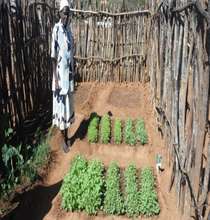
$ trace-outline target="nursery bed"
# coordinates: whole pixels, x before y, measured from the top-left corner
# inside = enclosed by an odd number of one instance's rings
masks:
[[[124,85],[114,84],[100,85],[95,84],[93,89],[91,83],[80,85],[76,91],[76,121],[72,128],[68,132],[73,138],[74,142],[68,154],[63,153],[61,147],[61,135],[56,131],[50,142],[53,156],[53,160],[48,174],[38,186],[25,193],[21,194],[18,201],[20,205],[5,219],[15,220],[19,219],[24,220],[38,220],[42,219],[47,220],[65,220],[69,219],[76,220],[95,220],[104,219],[108,220],[115,219],[120,220],[129,219],[125,216],[108,216],[101,212],[96,216],[89,216],[83,212],[66,212],[60,208],[61,200],[59,192],[64,177],[69,169],[70,161],[78,154],[84,155],[88,159],[100,159],[106,167],[113,161],[117,161],[118,165],[123,169],[133,162],[138,169],[147,166],[152,167],[156,177],[158,198],[160,205],[161,212],[158,216],[147,218],[140,217],[137,219],[181,220],[176,204],[176,196],[174,192],[169,193],[170,179],[170,171],[167,161],[167,150],[163,142],[156,126],[156,122],[150,97],[149,84],[130,84]],[[148,132],[148,144],[145,146],[132,147],[125,144],[120,145],[115,145],[111,143],[105,145],[100,143],[96,144],[89,144],[86,136],[89,116],[93,112],[97,112],[100,116],[111,111],[112,117],[117,118],[126,119],[131,116],[132,120],[141,117],[144,119],[147,132]],[[157,176],[155,165],[155,156],[160,153],[163,157],[165,170],[161,174]],[[131,95],[133,98],[136,94],[139,97],[129,99],[130,104],[124,105],[119,104],[116,100],[122,100],[128,99]],[[129,90],[129,96],[125,96],[125,90]]]

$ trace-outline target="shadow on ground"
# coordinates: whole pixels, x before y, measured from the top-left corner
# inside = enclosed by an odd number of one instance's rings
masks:
[[[91,116],[87,119],[83,119],[83,120],[80,125],[78,129],[77,129],[75,133],[71,138],[71,144],[73,145],[77,138],[78,139],[83,140],[87,135],[88,130],[88,126],[90,122],[95,116],[99,117],[99,122],[101,118],[101,116],[100,116],[95,112],[93,112],[89,115]]]
[[[53,185],[49,186],[47,186],[39,185],[29,191],[26,192],[22,194],[17,195],[14,200],[13,202],[19,202],[19,206],[4,218],[4,220],[40,220],[44,218],[51,208],[52,206],[52,202],[55,197],[58,193],[60,189],[62,182],[63,181],[61,181]]]

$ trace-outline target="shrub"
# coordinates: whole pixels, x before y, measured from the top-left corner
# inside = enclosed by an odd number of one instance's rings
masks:
[[[128,119],[126,122],[125,126],[124,135],[125,143],[133,146],[134,145],[136,144],[136,137],[133,131],[133,123],[131,119]]]
[[[114,141],[116,144],[120,144],[122,141],[122,126],[121,121],[120,119],[116,119],[114,125]]]
[[[40,132],[40,137],[36,144],[33,147],[29,146],[24,146],[20,144],[18,146],[14,146],[10,143],[13,135],[13,131],[11,128],[5,130],[3,140],[5,141],[1,150],[2,160],[2,164],[4,175],[3,179],[0,185],[0,198],[8,195],[16,186],[24,183],[25,184],[35,180],[38,175],[38,170],[48,162],[50,153],[48,142]]]
[[[101,142],[104,144],[108,144],[110,140],[111,132],[111,122],[110,118],[108,114],[106,114],[102,117],[101,122]]]
[[[141,142],[142,145],[143,143],[143,145],[147,143],[148,141],[148,136],[145,128],[145,124],[143,120],[142,119],[138,119],[136,123],[136,128],[135,126],[136,130],[136,136],[137,140]]]
[[[151,169],[150,168],[146,168],[142,170],[141,175],[141,180],[140,199],[140,213],[147,216],[150,216],[159,214],[160,210],[160,207],[158,201],[157,194],[155,190],[155,182],[153,174]]]
[[[98,132],[99,118],[96,114],[95,116],[92,117],[94,118],[92,118],[88,127],[88,141],[91,143],[96,143],[98,140]]]
[[[107,173],[106,184],[106,188],[104,204],[104,211],[108,214],[115,214],[119,215],[119,214],[123,213],[124,208],[122,196],[120,190],[120,177],[119,168],[116,163],[112,163],[109,167]]]
[[[49,143],[48,145],[47,141],[42,141],[34,151],[34,157],[33,161],[34,165],[36,168],[40,168],[48,161],[49,157],[50,150],[49,147]]]
[[[81,186],[82,193],[81,204],[81,208],[85,209],[85,211],[89,214],[96,214],[99,209],[100,209],[102,205],[102,201],[104,184],[103,170],[104,170],[103,166],[101,162],[96,160],[92,160],[89,164],[83,180],[83,184]]]
[[[134,165],[130,165],[126,168],[125,173],[125,209],[128,216],[129,217],[133,217],[138,216],[140,212],[139,209],[139,194],[137,186],[137,181],[136,168]]]
[[[80,211],[83,207],[82,206],[82,202],[83,192],[82,187],[86,173],[87,169],[87,162],[83,157],[79,156],[78,156],[76,157],[75,157],[72,163],[69,171],[65,177],[64,178],[62,186],[60,191],[62,198],[62,208],[63,208],[68,211],[73,211],[79,209]]]
[[[30,146],[27,147],[27,151],[30,151],[32,148],[32,155],[30,159],[24,164],[23,171],[23,175],[24,177],[29,179],[29,181],[34,181],[37,177],[40,169],[48,163],[50,158],[50,150],[48,142],[48,140],[44,140],[42,137],[40,144],[37,146],[33,148]]]

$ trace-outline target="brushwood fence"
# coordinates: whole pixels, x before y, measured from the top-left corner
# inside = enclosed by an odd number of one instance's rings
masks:
[[[76,44],[76,52],[75,57],[77,65],[77,72],[80,76],[82,81],[93,81],[106,82],[110,81],[121,82],[128,82],[145,81],[146,55],[148,36],[148,30],[150,22],[150,14],[149,10],[117,13],[113,13],[104,11],[99,12],[91,11],[73,10],[74,13],[72,25],[74,31]]]
[[[207,8],[204,2],[196,1],[192,2],[186,1],[168,1],[160,1],[157,13],[153,16],[150,35],[150,48],[147,55],[147,65],[150,76],[150,81],[154,99],[155,107],[157,111],[159,128],[163,135],[169,148],[170,154],[169,160],[171,165],[171,183],[170,188],[174,185],[178,194],[178,205],[185,214],[188,220],[192,215],[196,219],[207,219],[209,209],[210,142],[210,71],[209,67],[210,61],[210,0]]]
[[[12,4],[10,6],[10,1],[2,1],[0,7],[0,86],[0,103],[1,131],[3,132],[4,128],[8,126],[14,128],[22,125],[23,121],[32,114],[36,113],[41,106],[43,104],[47,102],[46,96],[49,91],[51,84],[51,76],[52,68],[50,64],[50,59],[49,55],[50,47],[49,48],[51,37],[50,39],[51,28],[54,22],[52,13],[47,6],[43,5],[29,4],[29,2],[25,1],[20,5]],[[42,22],[40,19],[39,12],[43,11]],[[6,120],[10,121],[8,125],[6,125]],[[19,129],[20,133],[23,129]],[[39,11],[36,9],[40,7]]]
[[[210,151],[209,138],[210,134],[209,123],[210,119],[209,88],[209,38],[210,16],[207,9],[205,10],[206,5],[210,6],[210,2],[164,0],[157,4],[155,0],[150,0],[148,4],[151,11],[146,10],[127,12],[121,8],[113,8],[109,10],[105,7],[89,4],[83,9],[81,1],[76,1],[76,6],[73,10],[72,25],[76,47],[75,59],[76,63],[76,70],[80,81],[97,81],[101,82],[114,81],[119,82],[150,81],[158,122],[159,129],[162,133],[170,152],[169,160],[171,167],[171,183],[170,188],[174,185],[178,193],[178,203],[187,219],[194,215],[197,219],[207,218],[209,208],[208,204],[209,198]],[[36,115],[40,108],[46,104],[46,100],[52,101],[49,96],[51,87],[52,67],[49,54],[52,28],[56,21],[57,7],[56,1],[19,1],[22,5],[10,7],[7,0],[0,2],[0,104],[1,123],[8,114],[10,127],[20,126],[22,122],[32,114]]]
[[[52,29],[57,19],[58,6],[56,1],[26,1],[18,1],[19,5],[14,1],[1,1],[0,14],[0,42],[2,46],[0,50],[0,74],[1,78],[0,85],[1,89],[0,100],[1,104],[0,111],[1,115],[5,118],[8,113],[10,127],[19,126],[31,114],[37,112],[39,108],[45,104],[51,87],[52,71],[52,67],[50,57],[50,45]],[[72,19],[72,29],[74,34],[76,49],[75,57],[76,63],[76,71],[78,75],[78,81],[96,81],[105,82],[109,81],[126,82],[142,81],[145,80],[146,57],[145,52],[147,48],[148,34],[148,30],[150,18],[150,13],[148,10],[129,12],[120,12],[121,8],[112,8],[113,14],[108,8],[105,12],[103,7],[92,4],[86,5],[86,11],[82,7],[82,1],[76,1],[78,9],[72,9],[73,14]]]

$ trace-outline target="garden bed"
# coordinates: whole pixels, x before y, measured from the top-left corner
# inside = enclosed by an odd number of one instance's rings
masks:
[[[136,120],[132,120],[130,117],[128,118],[124,121],[118,118],[111,118],[109,114],[108,113],[103,115],[104,116],[100,116],[96,113],[92,113],[94,114],[91,114],[90,119],[88,126],[87,138],[89,143],[93,143],[110,144],[108,143],[119,145],[124,143],[125,144],[132,146],[138,145],[139,144],[144,145],[148,143],[148,136],[147,132],[145,128],[145,124],[144,120],[140,118]]]
[[[135,164],[130,164],[126,167],[122,177],[120,177],[120,169],[116,162],[111,162],[111,163],[106,170],[101,161],[95,159],[88,161],[82,156],[78,155],[72,160],[70,168],[63,181],[60,192],[61,196],[61,207],[66,211],[84,211],[90,215],[97,215],[98,212],[102,211],[108,215],[125,215],[132,218],[142,215],[149,216],[159,215],[160,208],[155,187],[155,181],[152,169],[148,167],[141,169],[141,172],[137,169]],[[123,178],[122,182],[119,181]]]
[[[67,212],[61,209],[61,197],[59,193],[64,176],[68,173],[70,163],[76,155],[81,154],[88,160],[97,159],[101,161],[106,169],[110,165],[112,161],[116,161],[120,169],[122,175],[129,164],[134,163],[139,171],[142,167],[151,167],[156,177],[155,162],[155,157],[160,152],[166,162],[167,157],[167,152],[161,139],[160,135],[157,131],[155,118],[152,109],[152,104],[149,100],[149,89],[148,85],[131,85],[123,87],[117,84],[101,85],[95,85],[92,95],[90,90],[88,95],[84,95],[91,98],[85,101],[83,100],[77,100],[76,105],[76,122],[70,130],[70,135],[74,137],[74,141],[69,153],[65,155],[61,148],[62,141],[59,132],[55,133],[50,142],[52,153],[54,156],[51,162],[51,168],[41,184],[25,194],[21,195],[20,205],[7,219],[54,220],[67,220],[71,219],[78,220],[80,219],[85,220],[110,220],[114,219],[119,220],[125,220],[129,219],[126,215],[114,216],[105,214],[105,212],[99,211],[96,216],[90,216],[84,212]],[[140,117],[144,119],[146,131],[148,132],[149,140],[145,147],[132,147],[126,144],[117,145],[113,143],[111,137],[111,143],[107,144],[97,143],[89,144],[86,137],[88,124],[89,115],[94,112],[101,116],[105,115],[109,110],[112,114],[113,119],[118,118],[125,121],[130,117],[134,120]],[[170,219],[172,215],[175,220],[181,220],[178,212],[176,206],[175,194],[173,192],[169,193],[170,173],[166,163],[165,166],[165,171],[158,176],[156,181],[158,186],[156,188],[161,210],[160,214],[154,217],[140,217],[137,219],[154,219],[159,220]],[[109,103],[114,90],[123,95],[123,91],[128,88],[133,89],[134,93],[138,92],[141,97],[141,105],[135,105],[135,108],[131,107],[117,107]],[[81,107],[85,108],[86,112],[80,111]],[[119,99],[123,100],[124,96],[119,96]],[[124,180],[121,174],[121,184]],[[87,102],[88,108],[83,104]],[[125,191],[125,185],[121,188]],[[82,89],[87,88],[82,85]],[[81,87],[78,87],[77,93]]]

